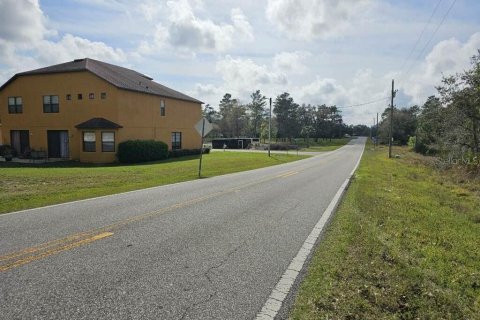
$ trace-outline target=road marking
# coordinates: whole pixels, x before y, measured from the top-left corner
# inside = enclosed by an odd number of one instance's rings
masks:
[[[136,222],[158,215],[195,204],[230,193],[236,193],[255,185],[270,181],[279,178],[295,174],[299,172],[288,172],[278,176],[270,176],[233,188],[209,194],[208,195],[180,202],[161,209],[145,213],[121,220],[112,224],[97,228],[87,231],[78,233],[59,239],[54,240],[35,246],[27,248],[0,256],[0,272],[8,270],[52,255],[63,251],[73,249],[81,245],[95,241],[104,237],[112,235],[114,231],[128,224]]]
[[[294,258],[274,288],[261,310],[256,316],[256,320],[274,320],[282,306],[285,299],[289,293],[301,270],[307,258],[311,252],[317,240],[336,208],[353,175],[358,167],[364,152],[365,145],[364,145],[360,156],[349,176],[340,187],[328,206]]]
[[[76,248],[82,245],[96,241],[112,235],[114,231],[128,224],[136,222],[177,209],[183,208],[198,203],[230,193],[234,193],[239,192],[243,189],[279,178],[285,178],[297,174],[302,171],[309,169],[318,165],[319,164],[304,166],[297,171],[292,171],[274,176],[268,176],[258,180],[233,188],[217,192],[201,197],[174,204],[164,208],[128,218],[109,225],[78,233],[59,239],[54,240],[35,246],[27,248],[0,256],[0,272],[24,265],[33,261],[47,257],[60,252]],[[112,196],[112,195],[95,198],[76,201],[72,202],[80,202]],[[141,191],[140,189],[124,193],[131,193]],[[48,206],[43,208],[53,207],[62,205],[63,204]],[[22,211],[30,211],[42,208],[35,208]],[[147,188],[149,189],[165,187],[164,185],[159,187]]]
[[[291,177],[289,176],[295,175],[299,173],[298,171],[293,171],[295,172],[290,172],[283,175],[282,174],[281,178]]]
[[[7,259],[1,259],[7,262],[1,265],[0,266],[0,272],[6,271],[13,268],[18,267],[31,262],[68,250],[79,247],[86,244],[112,236],[114,234],[111,232],[104,232],[76,241],[69,243],[58,243],[61,245],[50,247],[44,247],[45,250],[38,249],[31,252],[26,252],[25,254],[14,256],[10,256],[14,258]],[[3,258],[6,256],[1,256]]]

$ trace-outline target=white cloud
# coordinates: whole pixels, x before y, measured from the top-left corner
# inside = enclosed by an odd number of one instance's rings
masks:
[[[253,28],[246,17],[243,13],[239,8],[235,8],[231,10],[231,19],[232,21],[238,37],[245,41],[253,41],[254,39]]]
[[[315,104],[340,105],[345,105],[348,101],[348,97],[347,90],[334,79],[326,78],[321,78],[317,76],[315,81],[302,87],[296,89],[297,97],[300,101],[307,103]]]
[[[357,15],[361,12],[363,7],[371,1],[367,0],[344,0],[340,1],[322,0],[268,0],[266,11],[266,15],[268,20],[291,39],[310,40],[317,38],[323,38],[339,34],[347,28],[352,22]]]
[[[2,0],[0,3],[0,39],[7,41],[21,43],[27,43],[41,40],[47,32],[47,30],[44,25],[45,18],[37,0]]]
[[[15,73],[50,64],[62,62],[76,58],[89,57],[114,62],[123,61],[127,58],[123,50],[113,48],[102,42],[94,42],[71,34],[67,34],[57,41],[49,38],[57,34],[56,30],[50,30],[46,27],[47,19],[40,8],[38,0],[0,0],[0,64],[5,66],[0,80],[4,81]]]
[[[480,48],[480,32],[474,34],[464,43],[454,38],[442,41],[433,47],[432,51],[427,55],[425,59],[406,80],[402,81],[400,84],[406,94],[412,97],[413,104],[423,104],[429,96],[436,93],[435,87],[441,83],[442,76],[446,76],[461,72],[470,68],[470,58],[477,53],[478,48]]]
[[[154,22],[159,19],[159,18],[166,8],[165,7],[161,2],[154,0],[144,0],[138,2],[138,6],[137,9],[140,13],[146,20],[148,23]]]
[[[288,73],[301,74],[306,72],[307,68],[304,63],[304,60],[311,55],[309,52],[301,51],[297,51],[293,52],[282,52],[275,55],[273,59],[273,66],[275,69],[283,71]]]
[[[82,58],[87,57],[105,61],[117,62],[126,60],[126,54],[120,49],[115,49],[102,42],[95,42],[82,38],[68,34],[66,34],[59,42],[45,41],[41,41],[38,45],[38,57],[41,62],[45,64],[55,63],[61,61],[67,61],[76,58]]]
[[[267,88],[274,86],[284,87],[288,82],[285,74],[271,69],[268,66],[256,64],[252,59],[233,58],[228,55],[226,58],[217,62],[216,71],[221,75],[225,85],[226,92],[239,95],[239,97],[244,97],[259,88],[264,90]]]
[[[209,19],[202,19],[195,14],[194,9],[200,10],[204,4],[200,2],[196,2],[192,4],[186,0],[179,0],[177,1],[168,1],[166,7],[169,12],[167,21],[157,23],[153,37],[148,40],[141,43],[139,50],[142,53],[151,54],[159,51],[167,47],[174,49],[182,55],[192,56],[196,53],[212,53],[225,52],[232,48],[238,41],[254,41],[254,36],[253,29],[247,18],[240,8],[232,8],[230,14],[231,23],[216,23]],[[146,16],[148,20],[155,16],[155,12],[150,11]]]
[[[226,93],[230,93],[236,98],[242,101],[247,101],[251,93],[257,90],[261,90],[263,94],[272,95],[279,90],[285,90],[288,84],[287,75],[283,72],[270,66],[255,63],[252,59],[244,58],[234,58],[228,55],[216,62],[216,71],[221,77],[223,81],[222,85],[201,84],[197,83],[194,90],[189,93],[210,104],[216,105],[221,98]]]

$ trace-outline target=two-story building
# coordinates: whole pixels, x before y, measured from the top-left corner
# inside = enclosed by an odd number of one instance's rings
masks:
[[[4,144],[9,144],[21,155],[32,149],[45,151],[49,158],[58,158],[102,163],[115,161],[118,143],[127,140],[140,139],[145,140],[150,139],[162,141],[168,144],[170,149],[191,149],[200,147],[201,139],[194,127],[202,116],[200,101],[155,82],[149,77],[133,70],[91,59],[86,58],[16,74],[0,87],[0,134]]]

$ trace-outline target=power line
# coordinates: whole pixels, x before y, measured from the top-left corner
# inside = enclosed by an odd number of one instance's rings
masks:
[[[406,73],[402,76],[402,80],[406,78],[409,74],[413,68],[416,62],[422,55],[438,31],[448,15],[455,4],[457,0],[453,0],[450,6],[444,15],[429,39],[416,58],[410,66]]]
[[[439,7],[443,0],[439,0],[428,20],[419,36],[404,62],[403,63],[401,69],[400,68],[401,72],[402,73],[406,65],[410,59],[420,41],[424,34],[432,19]]]
[[[362,103],[347,106],[343,106],[337,107],[338,109],[349,108],[363,106],[371,104],[382,101],[389,99],[391,97],[384,97],[379,99],[378,99]]]

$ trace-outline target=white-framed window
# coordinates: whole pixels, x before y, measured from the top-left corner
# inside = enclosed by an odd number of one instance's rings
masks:
[[[102,141],[102,152],[115,152],[115,132],[111,131],[105,131],[101,133]]]
[[[59,111],[59,96],[57,95],[47,95],[43,96],[43,109],[44,113],[58,113]]]
[[[86,152],[95,152],[96,150],[96,135],[94,131],[84,131],[83,134],[83,151]]]
[[[12,114],[17,113],[23,113],[23,109],[22,98],[20,97],[9,97],[8,100],[8,113]]]
[[[181,149],[182,145],[182,133],[180,132],[172,132],[172,143],[171,141],[172,146],[172,150]]]
[[[160,114],[161,116],[165,116],[165,102],[166,101],[162,100],[160,102]]]

